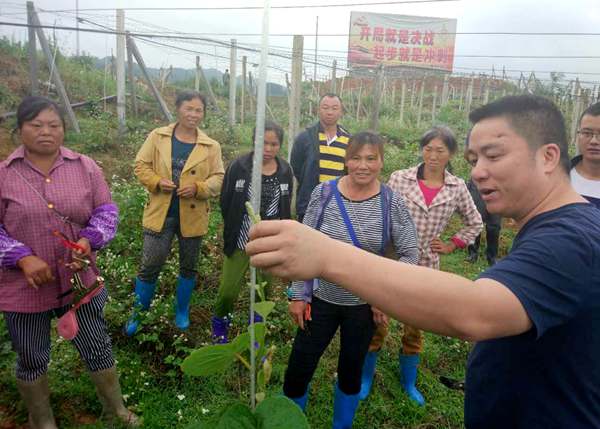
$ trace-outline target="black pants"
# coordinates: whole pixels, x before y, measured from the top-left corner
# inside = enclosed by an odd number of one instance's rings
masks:
[[[312,319],[309,323],[308,329],[303,330],[298,329],[286,371],[283,390],[285,395],[291,398],[295,398],[303,396],[314,373],[320,358],[331,341],[339,326],[341,338],[340,351],[338,361],[338,384],[341,391],[350,395],[356,394],[360,391],[363,362],[367,353],[370,342],[375,330],[375,325],[370,305],[346,306],[331,304],[313,296],[312,309]]]
[[[485,223],[486,235],[486,256],[488,260],[496,258],[498,253],[499,238],[501,227],[499,224],[489,223]],[[469,251],[471,252],[478,253],[481,241],[481,234],[479,234],[472,245],[469,246]]]

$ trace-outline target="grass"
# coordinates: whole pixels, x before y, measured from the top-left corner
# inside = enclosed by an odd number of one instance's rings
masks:
[[[209,234],[205,237],[200,268],[200,286],[192,301],[192,327],[183,335],[173,325],[172,300],[176,276],[176,248],[166,264],[160,280],[160,291],[140,333],[132,339],[123,335],[122,327],[128,316],[132,302],[130,280],[135,274],[141,241],[140,221],[145,191],[131,182],[115,180],[112,185],[115,199],[121,207],[122,221],[119,235],[101,255],[100,262],[111,296],[106,308],[106,316],[120,373],[123,392],[129,407],[144,417],[144,428],[183,428],[196,421],[209,417],[234,400],[248,400],[249,375],[241,366],[234,366],[225,374],[203,378],[194,378],[183,375],[177,366],[191,349],[207,343],[210,337],[209,320],[216,296],[221,262],[220,236],[221,220],[217,210],[212,212]],[[354,427],[401,428],[458,428],[463,426],[463,393],[445,388],[438,380],[440,375],[458,378],[464,377],[464,365],[470,345],[464,341],[427,334],[418,384],[427,401],[425,408],[414,407],[399,387],[397,357],[400,341],[400,326],[393,322],[390,334],[380,355],[372,396],[360,405]],[[88,375],[74,348],[67,342],[53,335],[52,356],[49,372],[52,393],[51,400],[60,428],[102,427],[97,418],[101,410]],[[306,413],[312,428],[328,428],[332,415],[333,387],[337,363],[338,341],[337,337],[323,357],[311,384],[311,395]],[[19,398],[14,382],[13,368],[16,355],[10,350],[8,334],[2,322],[0,329],[0,415],[1,428],[18,427],[26,422],[26,411]],[[273,298],[278,304],[269,322],[269,341],[277,346],[269,394],[280,394],[285,369],[295,330],[287,314],[287,305],[283,284],[274,288]],[[473,278],[484,268],[484,256],[475,266],[465,262],[465,251],[458,251],[442,258],[442,269]],[[248,298],[241,298],[235,313],[234,333],[246,328]],[[501,240],[501,256],[505,253],[514,231],[504,228]],[[449,230],[456,230],[459,220],[454,218]]]
[[[203,378],[184,376],[178,366],[192,349],[208,343],[210,338],[210,318],[216,297],[222,260],[221,241],[221,219],[218,210],[212,211],[209,232],[203,242],[199,287],[192,300],[191,328],[183,334],[175,329],[173,322],[173,298],[177,273],[177,256],[176,245],[161,274],[159,292],[150,311],[145,316],[143,328],[133,339],[124,336],[122,329],[132,306],[132,281],[138,266],[141,250],[141,221],[146,192],[132,178],[133,158],[148,132],[160,124],[155,106],[143,103],[141,119],[128,120],[129,134],[122,139],[117,136],[115,115],[110,106],[106,112],[97,104],[77,113],[83,134],[68,133],[67,139],[69,147],[92,156],[101,163],[121,212],[121,221],[118,234],[109,247],[100,253],[99,264],[111,297],[104,310],[120,374],[123,393],[130,408],[142,416],[146,428],[184,428],[197,421],[205,420],[233,401],[249,401],[249,376],[245,369],[237,364],[224,374]],[[464,377],[465,360],[471,345],[463,341],[427,334],[418,384],[427,401],[426,407],[420,408],[410,402],[399,387],[397,358],[400,342],[400,326],[394,321],[389,336],[379,356],[378,367],[372,394],[358,409],[355,421],[356,428],[458,428],[463,426],[463,393],[445,388],[438,380],[441,374],[458,379]],[[53,326],[52,359],[49,369],[52,405],[60,428],[88,428],[103,427],[98,419],[101,409],[85,367],[71,344],[57,337]],[[17,392],[14,380],[15,353],[11,349],[5,323],[0,324],[0,429],[24,427],[28,416]],[[331,425],[333,392],[339,346],[337,337],[324,355],[311,384],[311,395],[306,413],[312,428],[327,428]],[[279,395],[295,329],[288,315],[284,284],[278,284],[271,296],[278,306],[269,321],[269,343],[277,345],[269,394]],[[397,169],[414,165],[419,159],[416,141],[424,130],[398,126],[393,112],[381,119],[381,130],[391,143],[386,150],[384,178]],[[248,150],[252,125],[231,128],[224,117],[211,113],[206,121],[207,133],[222,144],[224,158],[230,159]],[[442,258],[442,269],[472,278],[484,269],[484,257],[475,265],[466,263],[464,250]],[[71,87],[89,87],[89,97],[98,93],[102,77],[95,71],[88,69]],[[452,110],[440,112],[439,120],[453,124],[460,141],[466,131],[462,113]],[[233,335],[246,328],[248,300],[246,293],[236,307]],[[11,123],[0,130],[0,154],[8,153],[13,149],[8,136]],[[506,227],[501,236],[500,257],[505,254],[515,232]],[[463,177],[469,173],[466,163],[458,156],[453,162],[455,172]],[[366,128],[366,122],[344,118],[343,122],[353,132]],[[0,84],[0,93],[9,92],[13,95],[5,107],[13,107],[19,97]],[[65,70],[67,77],[79,69],[69,63]],[[453,219],[449,231],[456,231],[459,220]],[[285,109],[275,109],[277,116]]]

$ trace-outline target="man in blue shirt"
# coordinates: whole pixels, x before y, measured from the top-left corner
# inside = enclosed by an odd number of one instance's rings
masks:
[[[489,211],[514,219],[520,229],[509,254],[486,271],[474,282],[456,275],[386,260],[324,237],[319,233],[291,221],[263,222],[252,229],[247,251],[251,256],[251,263],[284,278],[305,279],[319,277],[338,284],[401,321],[431,332],[476,341],[468,363],[465,402],[465,424],[467,428],[544,428],[600,428],[600,239],[599,210],[573,190],[570,181],[566,131],[562,115],[553,103],[541,97],[525,95],[501,98],[472,112],[469,119],[474,123],[468,149],[473,158],[472,177]]]

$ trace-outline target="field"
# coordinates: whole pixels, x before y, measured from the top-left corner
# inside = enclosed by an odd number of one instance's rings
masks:
[[[144,418],[144,428],[209,427],[204,424],[228,403],[249,400],[249,376],[243,365],[235,365],[225,373],[204,378],[185,376],[178,366],[190,351],[210,342],[210,320],[218,286],[222,260],[222,222],[216,201],[212,203],[209,233],[204,239],[199,270],[199,286],[192,300],[191,328],[183,334],[173,324],[173,298],[177,272],[176,246],[161,275],[159,292],[152,307],[143,320],[143,327],[136,337],[128,338],[122,332],[133,302],[132,285],[141,253],[141,214],[147,195],[132,176],[132,161],[147,132],[162,123],[148,95],[143,93],[142,115],[128,121],[128,135],[118,139],[116,116],[111,106],[93,105],[77,113],[83,133],[79,135],[69,132],[66,145],[95,158],[103,168],[121,212],[121,221],[118,234],[109,247],[100,252],[99,264],[111,296],[105,311],[127,405]],[[372,395],[359,407],[355,421],[356,428],[458,428],[463,426],[463,392],[448,389],[439,382],[440,376],[462,379],[470,343],[427,333],[418,384],[428,403],[422,408],[412,405],[399,387],[397,359],[401,329],[395,321],[380,357]],[[74,348],[55,334],[50,368],[51,400],[60,428],[103,427],[98,419],[101,409],[88,375]],[[430,124],[424,120],[420,128],[410,125],[415,112],[408,112],[405,126],[398,125],[396,107],[391,103],[382,110],[380,130],[388,140],[383,181],[395,170],[415,165],[419,159],[417,139]],[[276,309],[268,322],[268,342],[276,346],[272,378],[268,388],[268,396],[281,394],[282,381],[295,330],[288,315],[284,284],[278,283],[272,294]],[[14,356],[4,322],[0,324],[0,429],[26,427],[27,414],[14,384]],[[336,339],[323,357],[312,382],[307,417],[312,428],[330,427],[338,348]],[[228,127],[225,116],[211,112],[205,123],[207,133],[222,143],[226,162],[250,149],[251,123]],[[100,96],[101,74],[86,66],[86,62],[61,59],[66,79],[72,77],[70,91],[76,93],[81,88],[81,98]],[[458,251],[442,259],[442,269],[474,279],[485,267],[483,256],[475,266],[465,262],[465,251]],[[459,141],[463,141],[467,128],[463,112],[451,103],[438,113],[436,123],[446,123],[456,131]],[[1,76],[0,91],[11,95],[2,99],[2,110],[13,108],[26,89],[22,81]],[[4,41],[0,58],[12,58],[11,71],[23,68],[23,50]],[[239,302],[235,313],[233,333],[245,331],[248,309],[248,293]],[[9,134],[14,124],[7,120],[0,128],[0,158],[4,158],[15,147]],[[501,235],[500,256],[506,255],[515,231],[508,225]],[[287,123],[285,100],[274,100],[270,102],[277,118],[283,124]],[[459,152],[453,161],[453,172],[464,178],[468,177],[468,167]],[[341,121],[353,132],[367,128],[366,121],[347,116]],[[460,227],[460,219],[453,219],[445,239]],[[167,98],[170,102],[177,87],[168,87]],[[315,120],[304,113],[303,126]],[[179,83],[179,88],[190,84]]]

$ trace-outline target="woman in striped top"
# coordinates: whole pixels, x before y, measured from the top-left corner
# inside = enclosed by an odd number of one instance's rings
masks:
[[[253,151],[234,160],[229,166],[225,174],[220,200],[221,213],[224,220],[224,259],[218,296],[212,321],[212,340],[217,343],[226,343],[231,314],[242,287],[249,264],[248,258],[244,251],[251,223],[245,208],[245,202],[251,200],[253,194],[251,184]],[[263,161],[262,166],[261,218],[266,220],[271,219],[289,219],[293,181],[292,170],[288,163],[277,155],[280,149],[284,133],[282,127],[268,120],[265,124]],[[260,316],[255,313],[255,321],[260,321]]]
[[[347,428],[351,427],[357,405],[361,382],[362,365],[377,323],[387,324],[387,317],[378,310],[338,285],[319,279],[308,282],[293,282],[289,290],[289,311],[295,323],[299,326],[285,376],[284,393],[304,410],[307,401],[308,386],[320,358],[339,327],[341,336],[340,354],[334,404],[334,428]],[[334,238],[351,244],[374,253],[384,254],[388,243],[393,248],[395,258],[407,263],[416,264],[418,259],[417,237],[414,225],[402,198],[388,187],[380,183],[379,178],[383,164],[383,140],[376,134],[369,132],[361,132],[350,139],[345,158],[347,174],[336,180],[319,184],[312,193],[304,219],[304,223]]]

